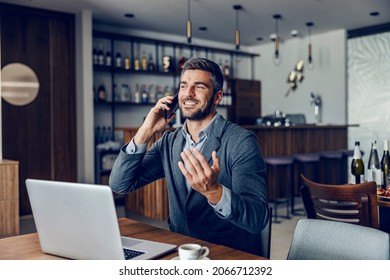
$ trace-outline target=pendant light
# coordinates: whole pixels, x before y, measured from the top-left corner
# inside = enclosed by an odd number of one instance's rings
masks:
[[[190,4],[190,0],[188,0],[188,5],[187,9],[188,15],[186,26],[186,31],[187,41],[188,45],[191,45],[192,37],[192,30],[191,15]]]
[[[308,63],[311,64],[312,64],[312,51],[311,34],[311,29],[314,24],[313,22],[307,22],[306,25],[308,28],[308,43],[309,41],[308,46]]]
[[[242,6],[240,5],[234,5],[233,8],[236,12],[236,22],[235,39],[235,45],[237,52],[240,48],[240,38],[239,21],[239,11],[242,10]]]
[[[281,15],[279,14],[274,14],[273,17],[275,20],[275,28],[274,45],[274,57],[276,60],[279,59],[279,45],[280,41],[278,33],[278,22],[281,18]]]

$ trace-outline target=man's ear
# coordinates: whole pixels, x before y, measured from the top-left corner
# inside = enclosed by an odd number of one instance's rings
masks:
[[[222,90],[218,91],[214,96],[215,96],[214,99],[214,103],[215,105],[219,105],[221,102],[223,97],[223,93]]]

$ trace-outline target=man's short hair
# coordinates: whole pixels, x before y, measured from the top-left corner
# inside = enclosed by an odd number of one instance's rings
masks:
[[[181,73],[181,76],[187,70],[200,70],[205,71],[210,73],[210,74],[214,89],[214,94],[219,91],[222,90],[224,79],[222,71],[219,65],[213,61],[206,58],[204,58],[194,57],[187,60],[183,66]]]

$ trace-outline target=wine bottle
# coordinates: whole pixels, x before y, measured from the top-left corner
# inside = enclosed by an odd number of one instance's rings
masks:
[[[103,84],[99,86],[98,89],[98,101],[106,101],[106,90],[104,85]]]
[[[141,87],[141,103],[146,104],[148,103],[149,95],[147,91],[146,86],[144,83]]]
[[[93,64],[96,65],[98,64],[98,52],[95,46],[93,48]]]
[[[364,165],[361,154],[360,147],[360,142],[356,140],[355,145],[353,158],[351,164],[351,175],[352,173],[351,182],[353,184],[359,184],[364,182]]]
[[[148,64],[146,55],[145,51],[142,52],[141,63],[141,67],[143,71],[147,71],[147,66]]]
[[[127,71],[128,70],[131,68],[131,64],[130,57],[126,56],[124,62],[124,67]]]
[[[134,103],[138,103],[137,104],[141,103],[142,99],[141,98],[141,93],[139,88],[139,84],[138,83],[135,85],[134,98]]]
[[[389,142],[390,141],[386,140],[384,142],[384,148],[383,155],[381,161],[381,168],[383,184],[382,187],[386,188],[385,187],[390,184],[390,182],[388,182],[389,170],[390,162],[389,147],[388,148]]]
[[[153,57],[151,53],[149,53],[148,66],[148,71],[153,72],[156,70],[156,69]]]
[[[377,150],[377,143],[375,139],[372,143],[370,153],[367,169],[368,169],[367,176],[367,180],[370,181],[375,181],[376,183],[379,188],[382,184],[382,180],[380,164],[378,155]]]
[[[110,67],[112,64],[112,59],[111,52],[109,51],[106,52],[105,61],[105,65]]]
[[[139,70],[141,69],[140,60],[138,57],[135,57],[134,60],[134,70],[138,71]]]
[[[115,62],[115,66],[119,68],[122,67],[122,57],[120,53],[118,52],[117,51]]]
[[[227,61],[226,59],[225,64],[223,67],[223,72],[225,81],[228,81],[230,78],[230,68],[228,60]]]
[[[97,55],[98,55],[98,64],[100,65],[104,65],[104,55],[103,51],[102,46],[103,45],[99,44],[99,47]]]

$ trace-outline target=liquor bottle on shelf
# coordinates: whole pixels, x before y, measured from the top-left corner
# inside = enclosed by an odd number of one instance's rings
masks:
[[[143,104],[147,104],[148,103],[149,95],[146,88],[146,85],[145,84],[141,86],[141,101]]]
[[[382,185],[382,178],[380,164],[377,149],[377,144],[376,140],[372,141],[372,142],[369,159],[368,161],[367,172],[367,181],[374,181],[377,183],[377,187],[380,188]]]
[[[98,52],[96,48],[96,46],[93,47],[93,53],[92,51],[93,57],[93,63],[94,65],[98,65]]]
[[[230,61],[226,60],[224,65],[223,68],[223,73],[225,81],[228,81],[230,78],[230,69],[229,62]]]
[[[381,161],[381,170],[383,178],[383,183],[382,187],[387,187],[390,183],[388,180],[389,174],[390,161],[389,148],[389,142],[388,140],[384,140],[384,148],[383,155]]]
[[[351,183],[354,184],[359,184],[364,182],[365,181],[364,176],[364,164],[362,158],[360,147],[360,142],[356,140],[355,145],[353,158],[351,164]]]
[[[120,97],[119,100],[119,101],[126,102],[130,102],[130,89],[128,85],[129,84],[122,84]]]
[[[103,84],[99,86],[98,89],[98,101],[106,101],[106,90],[104,84]]]
[[[115,61],[115,65],[117,68],[121,68],[122,66],[122,57],[119,51],[118,53],[117,51]]]
[[[134,59],[134,70],[135,70],[137,71],[141,69],[140,60],[138,56],[137,55]]]
[[[146,55],[146,52],[144,51],[142,52],[141,63],[141,68],[143,71],[147,71],[148,67],[148,63]]]
[[[100,65],[104,65],[104,55],[103,50],[101,45],[100,43],[99,47],[97,55],[98,55],[98,64]]]
[[[151,72],[154,72],[156,69],[154,60],[152,55],[150,52],[149,56],[147,70]]]
[[[134,103],[138,103],[137,104],[141,103],[141,93],[139,88],[139,84],[138,83],[135,85],[134,98]]]
[[[112,65],[112,59],[111,52],[109,51],[106,52],[105,61],[105,65],[111,67]]]
[[[125,57],[124,64],[124,68],[127,70],[131,69],[131,62],[129,57],[127,57],[129,56]]]

